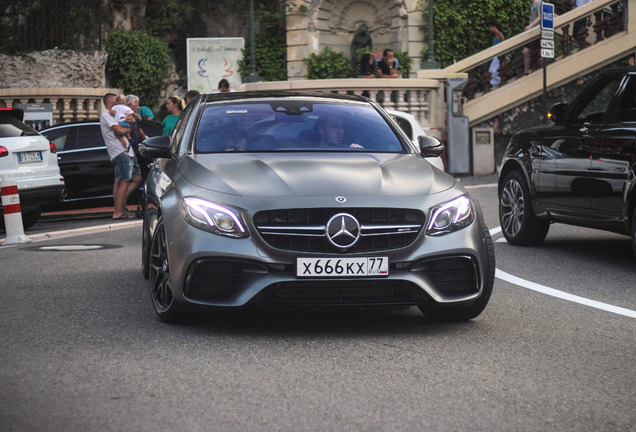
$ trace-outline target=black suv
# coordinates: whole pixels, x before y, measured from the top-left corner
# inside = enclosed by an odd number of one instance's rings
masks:
[[[601,229],[631,236],[633,249],[636,255],[636,184],[635,180],[636,148],[636,68],[617,68],[601,72],[570,104],[559,103],[550,108],[549,117],[553,125],[533,128],[516,133],[512,138],[505,152],[501,166],[498,189],[500,222],[504,236],[512,245],[536,245],[545,240],[551,222],[556,222]]]

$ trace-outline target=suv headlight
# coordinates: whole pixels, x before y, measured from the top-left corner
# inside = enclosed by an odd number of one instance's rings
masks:
[[[435,236],[447,234],[464,228],[474,222],[475,218],[475,211],[471,199],[465,195],[434,207],[431,213],[432,214],[427,229],[427,235]]]
[[[239,215],[231,209],[199,198],[187,197],[182,200],[181,212],[184,220],[193,226],[202,230],[216,234],[231,237],[246,237],[249,235],[244,227]]]

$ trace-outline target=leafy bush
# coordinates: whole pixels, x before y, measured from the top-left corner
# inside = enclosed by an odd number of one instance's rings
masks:
[[[112,85],[123,90],[127,93],[132,93],[138,95],[143,105],[154,106],[158,99],[165,80],[169,77],[169,71],[171,60],[170,52],[167,44],[159,39],[140,31],[130,31],[120,30],[110,34],[105,43],[105,49],[108,55],[108,61],[106,67],[106,73]]]
[[[335,52],[328,46],[319,54],[312,53],[308,58],[302,60],[307,66],[309,79],[321,79],[344,78],[355,77],[355,72],[352,67],[349,59],[341,52]]]
[[[402,52],[403,51],[394,51],[394,56],[398,61],[398,73],[404,78],[408,78],[413,65],[414,61],[408,54],[406,51]]]

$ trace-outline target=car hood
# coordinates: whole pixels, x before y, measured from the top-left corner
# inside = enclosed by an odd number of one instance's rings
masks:
[[[455,180],[450,176],[436,169],[419,156],[411,154],[275,153],[225,153],[221,154],[202,154],[185,157],[179,165],[179,171],[187,181],[202,188],[218,192],[246,196],[318,196],[338,194],[358,195],[418,196],[440,193],[454,186]]]

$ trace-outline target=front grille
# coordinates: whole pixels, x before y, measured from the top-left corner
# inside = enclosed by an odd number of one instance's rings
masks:
[[[425,271],[430,277],[436,289],[448,294],[461,294],[474,293],[479,291],[479,281],[477,268],[473,260],[469,257],[451,257],[441,258],[419,263],[414,266],[415,271]]]
[[[372,252],[399,248],[407,246],[415,240],[421,231],[425,220],[425,215],[421,210],[388,208],[322,208],[318,209],[292,209],[261,211],[254,215],[254,223],[259,233],[267,244],[278,249],[302,252],[324,252],[345,251],[336,247],[329,242],[325,234],[326,224],[331,217],[338,213],[348,213],[357,219],[361,227],[359,240],[352,246],[345,250],[349,253],[356,252]]]
[[[272,306],[318,306],[393,305],[415,305],[429,300],[428,296],[416,286],[407,281],[392,281],[384,280],[380,281],[358,280],[332,280],[328,281],[293,281],[274,284],[270,286],[253,299],[252,304]]]

